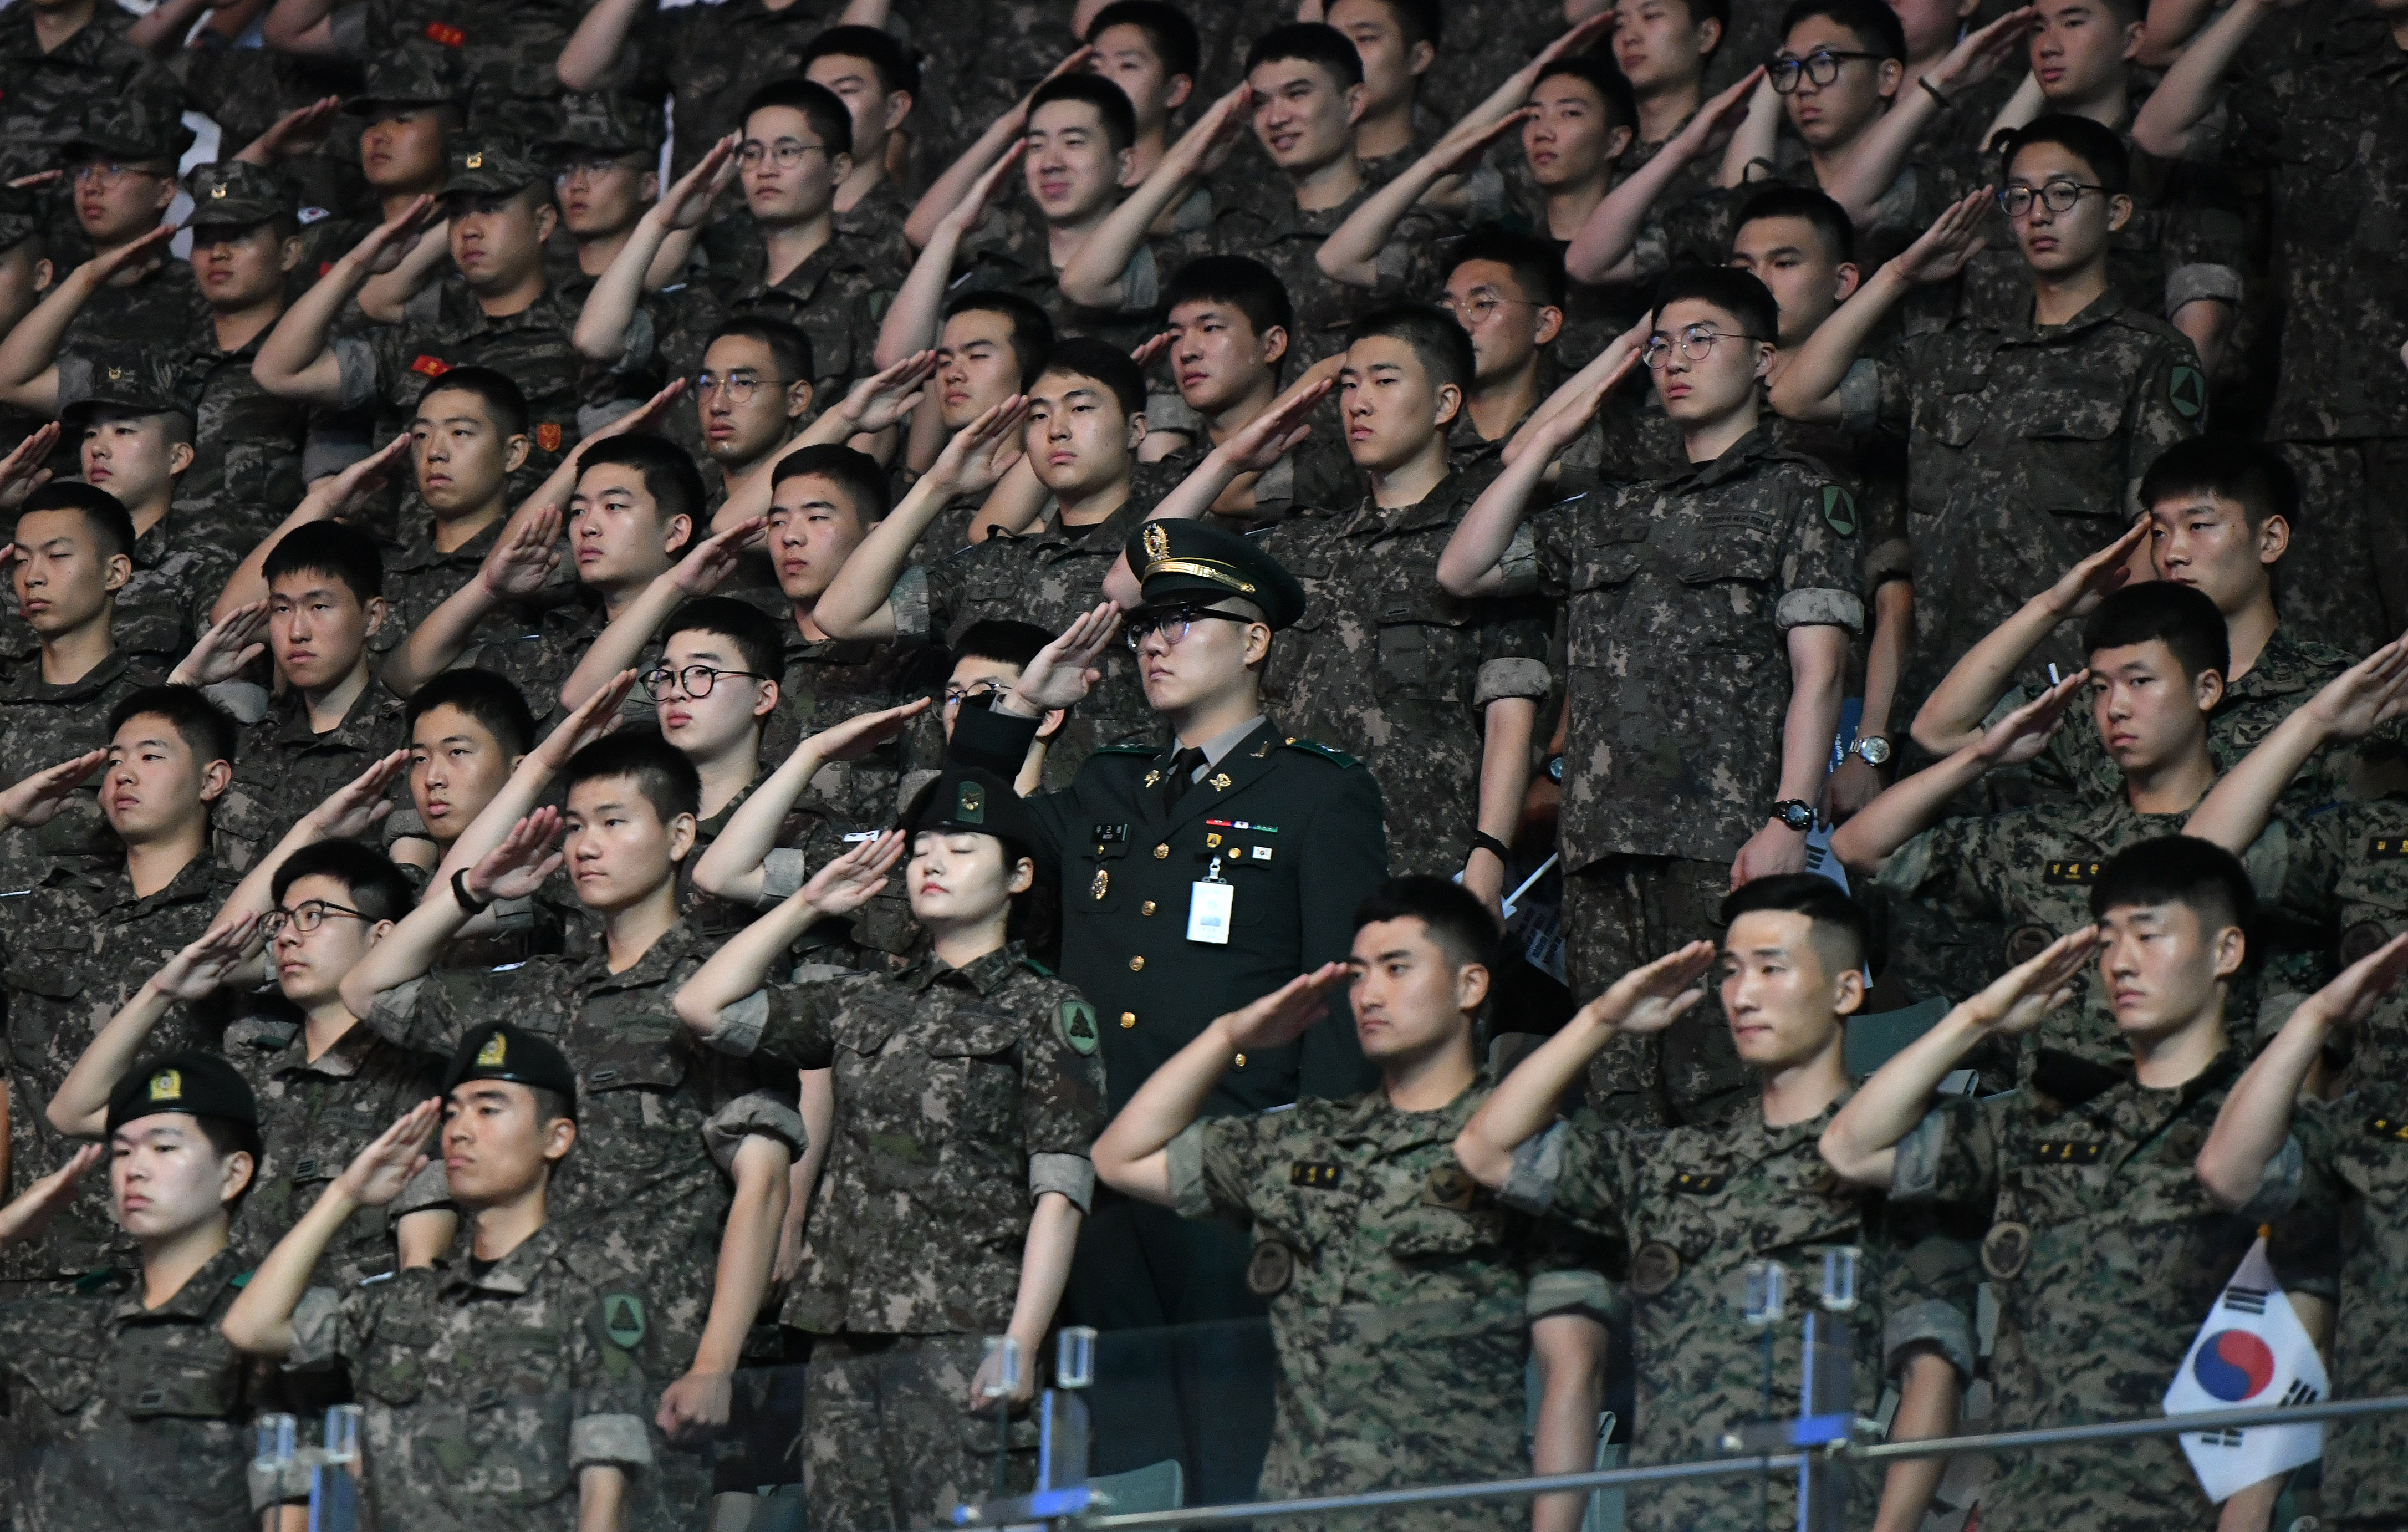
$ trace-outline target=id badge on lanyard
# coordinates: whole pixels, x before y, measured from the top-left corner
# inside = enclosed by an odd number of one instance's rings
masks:
[[[1228,944],[1233,909],[1235,887],[1221,877],[1222,859],[1216,856],[1211,860],[1203,879],[1193,884],[1186,936],[1191,941],[1218,945]]]

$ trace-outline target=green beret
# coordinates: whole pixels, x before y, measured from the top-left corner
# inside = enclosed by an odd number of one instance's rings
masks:
[[[1241,599],[1258,609],[1274,630],[1291,626],[1303,615],[1307,603],[1305,593],[1294,577],[1250,539],[1197,521],[1147,521],[1129,536],[1125,551],[1128,563],[1141,583],[1143,609],[1181,604],[1206,605],[1230,599]]]
[[[1044,842],[1025,803],[1004,779],[984,768],[951,767],[914,796],[896,826],[906,835],[933,831],[976,832],[991,835],[1033,857],[1038,855]]]
[[[109,1095],[106,1123],[110,1135],[127,1123],[160,1113],[179,1113],[227,1120],[248,1129],[255,1135],[259,1121],[256,1097],[240,1074],[222,1055],[188,1050],[159,1057],[137,1066]]]
[[[469,1080],[499,1080],[552,1091],[563,1097],[573,1118],[578,1086],[575,1073],[554,1043],[509,1022],[480,1026],[467,1033],[453,1056],[442,1082],[445,1096]]]

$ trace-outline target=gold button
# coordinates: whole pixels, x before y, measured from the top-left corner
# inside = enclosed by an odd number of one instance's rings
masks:
[[[1246,1055],[1241,1052],[1235,1055],[1235,1066],[1242,1069],[1246,1062]]]
[[[1157,860],[1166,860],[1169,854],[1169,848],[1167,844],[1159,844],[1154,850],[1153,856]]]
[[[1123,1012],[1118,1022],[1123,1029],[1129,1029],[1134,1027],[1137,1019],[1133,1012]]]
[[[1128,966],[1132,972],[1142,971],[1145,965],[1145,960],[1141,955],[1131,957]]]
[[[1150,900],[1143,902],[1141,907],[1141,916],[1151,917],[1155,911],[1157,906],[1155,902]]]

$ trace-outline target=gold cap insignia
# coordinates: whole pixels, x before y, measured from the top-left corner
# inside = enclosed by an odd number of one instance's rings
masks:
[[[497,1032],[489,1036],[477,1054],[476,1062],[477,1067],[500,1067],[506,1063],[507,1040],[505,1035]]]
[[[212,185],[209,195],[214,199],[222,199],[228,195],[227,188],[223,183],[220,182]]]
[[[153,1076],[150,1083],[147,1099],[152,1103],[178,1101],[182,1097],[180,1071],[169,1069],[160,1071]]]
[[[464,161],[466,168],[472,170],[480,169],[483,166],[484,156],[481,151],[468,152]]]
[[[1142,544],[1149,560],[1160,560],[1168,555],[1168,540],[1166,528],[1159,522],[1147,525],[1142,535]]]
[[[125,369],[118,367],[113,367],[107,369],[107,380],[113,383],[122,381]]]
[[[980,783],[965,782],[958,786],[956,817],[964,823],[975,824],[983,823],[983,790]]]

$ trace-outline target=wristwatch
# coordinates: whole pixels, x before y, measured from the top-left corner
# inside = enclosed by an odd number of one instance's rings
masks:
[[[1802,800],[1791,799],[1777,802],[1770,810],[1770,817],[1791,831],[1802,833],[1813,830],[1816,817],[1815,809],[1812,803]]]
[[[1858,737],[1851,745],[1848,753],[1861,759],[1870,766],[1878,768],[1888,763],[1893,756],[1892,743],[1887,736],[1880,734],[1869,734]]]

